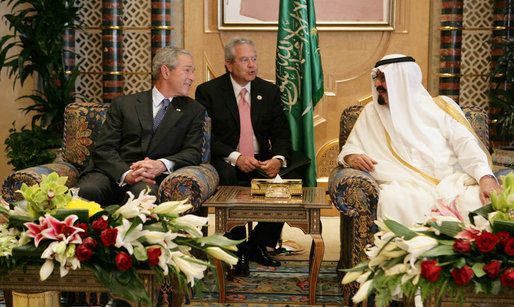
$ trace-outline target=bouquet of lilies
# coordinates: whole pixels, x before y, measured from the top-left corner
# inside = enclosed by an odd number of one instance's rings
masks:
[[[365,252],[369,259],[346,271],[342,283],[346,284],[355,281],[359,283],[359,289],[352,299],[354,303],[361,302],[374,293],[376,306],[385,306],[393,300],[398,299],[419,297],[424,300],[435,294],[438,302],[443,295],[462,302],[467,291],[496,295],[501,292],[514,292],[514,173],[502,177],[502,192],[491,195],[491,204],[469,214],[470,223],[461,216],[456,208],[459,197],[449,203],[439,201],[437,210],[432,212],[432,217],[422,225],[407,227],[391,219],[375,221],[379,230],[374,236],[374,245],[368,245]]]
[[[4,202],[0,208],[0,277],[14,269],[28,265],[40,265],[40,280],[45,280],[58,268],[61,277],[66,275],[69,271],[87,267],[92,270],[98,280],[116,295],[126,299],[151,305],[152,303],[137,273],[137,269],[152,269],[159,278],[176,276],[181,286],[192,285],[203,278],[205,269],[213,266],[212,262],[196,258],[191,252],[196,249],[232,265],[237,264],[237,259],[232,252],[237,250],[237,241],[230,240],[220,235],[215,235],[204,237],[201,230],[206,226],[207,218],[193,215],[179,215],[192,207],[186,200],[166,202],[156,205],[156,197],[143,190],[137,198],[129,192],[129,199],[123,206],[113,205],[103,208],[99,204],[74,197],[65,184],[67,179],[54,173],[43,177],[41,184],[29,187],[24,184],[18,192],[23,195],[23,200],[10,205]]]

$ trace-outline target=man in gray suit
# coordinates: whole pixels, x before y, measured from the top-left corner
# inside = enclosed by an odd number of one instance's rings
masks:
[[[189,90],[195,78],[193,58],[189,51],[173,47],[164,47],[157,52],[152,62],[152,74],[156,81],[152,90],[114,98],[98,135],[90,163],[79,179],[79,196],[106,205],[121,202],[126,196],[126,192],[130,191],[137,196],[141,190],[149,187],[153,195],[157,194],[159,184],[168,174],[181,167],[199,164],[201,160],[202,128],[205,116],[205,108],[194,100],[188,97]]]

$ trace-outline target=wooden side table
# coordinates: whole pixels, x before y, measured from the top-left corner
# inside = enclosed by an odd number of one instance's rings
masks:
[[[324,251],[324,245],[321,232],[320,209],[328,209],[332,207],[326,197],[326,188],[303,188],[303,197],[281,198],[266,198],[262,196],[252,196],[250,187],[228,186],[220,186],[215,194],[202,205],[215,208],[215,231],[222,234],[226,233],[236,226],[244,225],[250,221],[273,222],[284,222],[293,227],[299,228],[306,234],[310,234],[313,240],[309,260],[309,304],[314,305],[316,301],[316,288],[319,271]],[[225,303],[225,276],[224,267],[221,261],[215,259],[217,275],[220,286],[218,303]]]
[[[7,306],[12,306],[12,302],[8,296],[12,290],[27,293],[50,291],[73,292],[109,292],[109,289],[105,288],[95,277],[93,272],[88,269],[70,270],[66,276],[62,277],[59,276],[59,272],[57,269],[46,281],[41,281],[39,275],[39,268],[33,267],[29,267],[25,271],[17,270],[10,272],[9,275],[5,276],[0,279],[0,287],[5,293]],[[159,292],[161,285],[153,271],[149,270],[139,270],[138,273],[148,294],[154,305],[157,304]],[[172,295],[173,306],[182,306],[185,296],[179,292]],[[132,307],[141,307],[146,305],[136,302],[128,302]],[[174,277],[171,281],[172,285],[176,283],[176,279]],[[167,306],[168,302],[163,300],[162,306]]]

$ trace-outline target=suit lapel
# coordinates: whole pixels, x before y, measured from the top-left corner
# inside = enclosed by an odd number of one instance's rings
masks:
[[[251,113],[252,125],[255,127],[258,123],[258,119],[260,118],[262,110],[263,104],[263,100],[264,96],[263,91],[257,79],[256,78],[253,82],[252,80],[251,89]],[[255,130],[254,128],[254,132],[255,134]]]
[[[239,117],[239,111],[236,98],[235,97],[234,91],[229,75],[229,73],[225,73],[225,80],[224,89],[222,89],[222,92],[224,96],[223,102],[224,101],[228,109],[232,115],[236,123],[239,125],[240,118]]]
[[[142,128],[141,143],[142,148],[146,149],[152,137],[153,115],[152,96],[151,91],[148,91],[143,98],[138,99],[138,103],[136,105],[137,113],[140,124]]]
[[[172,129],[180,120],[183,115],[183,109],[186,103],[182,97],[174,97],[165,114],[159,126],[155,132],[147,152],[150,153],[157,147],[161,144]]]

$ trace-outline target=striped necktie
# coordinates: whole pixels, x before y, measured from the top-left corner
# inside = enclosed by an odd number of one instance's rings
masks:
[[[170,100],[166,98],[162,100],[162,105],[160,109],[157,113],[154,119],[153,126],[153,131],[155,132],[160,124],[163,118],[170,103]]]

